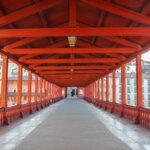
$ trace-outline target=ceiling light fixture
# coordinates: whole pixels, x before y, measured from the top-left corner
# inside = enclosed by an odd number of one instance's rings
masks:
[[[75,36],[68,36],[68,40],[70,48],[71,47],[75,47],[77,39],[77,37]]]

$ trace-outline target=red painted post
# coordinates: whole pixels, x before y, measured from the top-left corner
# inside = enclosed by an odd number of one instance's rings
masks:
[[[38,75],[35,75],[35,101],[37,104],[38,98]]]
[[[141,59],[141,55],[137,55],[136,60],[136,65],[137,79],[137,92],[138,90],[137,95],[137,107],[142,107],[143,106],[142,101],[142,70]]]
[[[98,90],[98,103],[99,105],[100,96],[100,92],[99,88],[100,84],[99,83],[99,78],[97,82],[98,82],[98,88],[97,86]]]
[[[1,95],[1,99],[0,106],[4,108],[8,107],[7,106],[7,80],[8,66],[8,57],[7,56],[3,56],[2,71],[2,86],[1,93],[2,91]]]
[[[22,103],[22,65],[19,65],[18,68],[19,69],[18,72],[18,96],[17,105],[21,105]]]
[[[31,104],[31,87],[32,79],[32,75],[31,71],[28,71],[28,103]]]
[[[114,69],[113,74],[113,104],[116,104],[116,71]]]
[[[138,115],[135,120],[135,123],[139,123],[140,121],[140,107],[144,106],[143,105],[142,96],[142,68],[141,59],[141,55],[137,55],[136,60],[136,71],[137,75],[136,73],[137,77],[137,92],[138,90],[137,95],[137,101]]]
[[[101,90],[102,92],[101,93],[102,101],[104,101],[104,95],[103,91],[104,93],[103,86],[103,77],[101,80]]]
[[[42,84],[43,80],[44,79],[40,78],[40,101],[42,105]]]
[[[106,76],[106,100],[108,103],[109,99],[109,78],[107,74]]]
[[[122,64],[121,68],[122,72],[121,70],[121,75],[122,89],[122,105],[125,105],[126,103],[126,64]]]

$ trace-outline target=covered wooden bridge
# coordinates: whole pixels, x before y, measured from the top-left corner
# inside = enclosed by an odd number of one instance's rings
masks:
[[[38,149],[46,150],[50,149],[55,150],[75,150],[79,149],[94,150],[102,149],[110,150],[123,149],[150,150],[150,79],[150,0],[44,0],[1,0],[0,3],[0,126],[0,150],[23,150]],[[76,97],[68,97],[67,91],[68,87],[77,87]]]

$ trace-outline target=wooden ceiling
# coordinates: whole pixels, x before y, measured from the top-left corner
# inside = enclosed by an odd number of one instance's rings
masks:
[[[43,77],[56,84],[62,86],[85,86],[104,75],[128,60],[132,57],[148,48],[150,40],[150,0],[68,0],[1,0],[0,7],[0,40],[1,52],[6,54],[10,57],[14,58]],[[77,41],[75,47],[71,48],[68,42],[68,36],[77,36]]]

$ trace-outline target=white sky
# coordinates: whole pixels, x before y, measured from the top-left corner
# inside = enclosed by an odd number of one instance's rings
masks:
[[[149,61],[150,63],[150,49],[149,51],[143,54],[142,55],[142,60]]]

